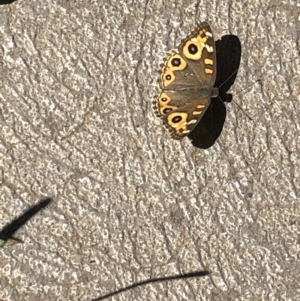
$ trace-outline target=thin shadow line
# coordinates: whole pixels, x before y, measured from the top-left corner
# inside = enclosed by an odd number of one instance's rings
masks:
[[[51,198],[46,198],[48,199],[42,200],[38,203],[25,212],[19,217],[15,219],[10,223],[3,228],[0,233],[0,247],[4,246],[8,239],[10,239],[14,240],[18,242],[23,242],[22,240],[13,237],[13,234],[26,223],[31,218],[42,209],[46,207],[52,200]]]
[[[109,297],[111,297],[118,294],[122,292],[124,292],[137,287],[152,283],[166,281],[180,279],[185,279],[189,278],[202,277],[210,274],[210,272],[208,271],[195,271],[197,272],[186,273],[188,274],[178,275],[174,276],[157,278],[151,279],[145,281],[139,282],[135,284],[128,286],[119,290],[105,295],[95,299],[91,300],[92,301],[98,301],[103,300]]]

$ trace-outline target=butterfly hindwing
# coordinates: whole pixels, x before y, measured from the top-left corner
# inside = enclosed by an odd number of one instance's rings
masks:
[[[171,137],[175,139],[180,139],[189,134],[196,126],[201,119],[208,107],[210,102],[210,98],[208,97],[206,98],[202,98],[200,102],[198,99],[186,104],[184,106],[174,110],[167,114],[164,118],[164,123],[167,128],[171,133]],[[191,111],[193,113],[187,113]]]

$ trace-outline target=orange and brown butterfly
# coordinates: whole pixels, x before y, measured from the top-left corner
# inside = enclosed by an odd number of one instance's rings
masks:
[[[180,139],[188,135],[196,126],[209,106],[212,98],[218,96],[218,89],[214,87],[216,76],[216,57],[215,44],[211,28],[207,22],[202,22],[190,35],[181,42],[178,51],[171,51],[166,57],[162,63],[158,81],[162,90],[157,98],[153,103],[155,112],[157,116],[163,119],[163,123],[171,133],[171,137],[175,139]]]

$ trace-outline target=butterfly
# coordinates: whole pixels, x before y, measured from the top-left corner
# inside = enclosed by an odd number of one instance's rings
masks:
[[[190,35],[183,39],[177,51],[171,51],[166,57],[161,65],[161,69],[159,73],[159,83],[161,90],[160,94],[153,103],[154,110],[157,116],[163,119],[163,123],[171,133],[171,137],[175,139],[180,139],[188,135],[194,129],[201,119],[211,102],[211,98],[217,97],[219,92],[218,88],[214,88],[216,76],[216,51],[215,44],[211,28],[207,22],[202,22],[197,27]]]

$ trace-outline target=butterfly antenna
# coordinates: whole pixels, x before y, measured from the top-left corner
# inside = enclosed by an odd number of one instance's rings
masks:
[[[237,107],[238,105],[238,107],[246,116],[246,118],[247,116],[249,120],[253,121],[253,120],[245,111],[238,103],[233,100],[232,99],[233,104],[234,102]]]
[[[232,76],[237,73],[238,69],[236,69],[222,84],[217,88],[220,89]]]
[[[233,95],[233,96],[238,94],[242,92],[255,84],[255,83],[260,82],[261,82],[261,79],[259,79],[257,80],[248,86],[244,88],[238,92]]]
[[[233,95],[232,96],[236,95],[247,89],[255,84],[255,83],[260,82],[262,81],[259,79],[257,80],[251,84],[241,90]],[[253,120],[242,108],[238,103],[233,100],[232,100],[239,108],[251,121]]]
[[[249,120],[253,121],[253,120],[245,111],[239,104],[232,99],[230,100],[244,113]],[[219,95],[218,98],[225,107],[226,109],[226,107],[223,101],[220,97]]]
[[[245,111],[237,102],[232,99],[231,101],[246,115],[249,120],[253,121],[253,120]],[[252,86],[256,83],[262,81],[259,79],[257,80],[248,86],[244,88],[238,92],[232,95],[232,98],[235,94],[236,95],[247,89]],[[237,74],[238,69],[237,69],[219,86],[219,88],[223,86],[236,72]],[[223,102],[221,98],[219,97],[222,102]]]
[[[237,69],[222,83],[218,88],[218,90],[230,79],[233,75],[237,73],[238,69]],[[225,105],[223,101],[218,94],[218,98],[225,107]]]

